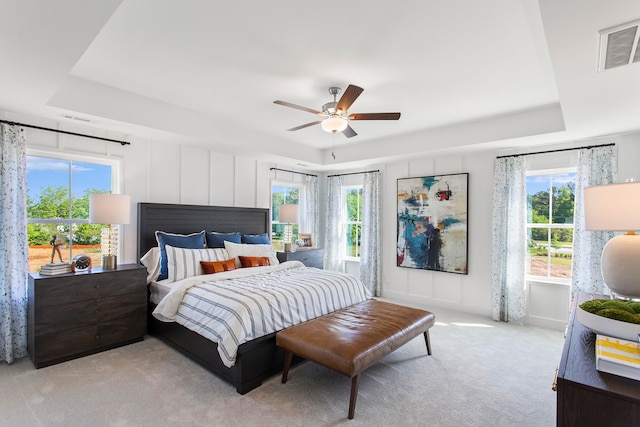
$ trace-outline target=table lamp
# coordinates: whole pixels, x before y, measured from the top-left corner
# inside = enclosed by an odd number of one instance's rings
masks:
[[[613,231],[623,231],[627,234],[616,236],[607,242],[603,250],[601,261],[601,269],[605,283],[617,297],[631,299],[640,298],[640,235],[636,235],[635,231],[640,230],[640,182],[624,182],[626,183],[600,185],[585,188],[584,193],[585,224],[586,230]]]
[[[279,223],[285,223],[284,236],[284,248],[285,252],[292,252],[292,246],[291,242],[292,236],[292,223],[298,223],[298,204],[281,204],[279,207]]]
[[[130,195],[91,193],[90,198],[89,219],[90,223],[101,224],[107,225],[102,228],[101,235],[102,268],[112,270],[117,268],[118,240],[118,231],[117,224],[129,224],[130,220]]]

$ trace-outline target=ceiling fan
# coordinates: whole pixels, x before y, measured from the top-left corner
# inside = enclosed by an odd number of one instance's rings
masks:
[[[348,138],[358,135],[349,124],[348,120],[399,120],[401,113],[397,112],[393,113],[355,113],[349,114],[348,109],[363,91],[360,87],[350,84],[338,102],[336,98],[341,92],[341,88],[337,87],[330,87],[328,90],[333,97],[333,101],[323,105],[321,111],[279,100],[274,101],[273,103],[309,112],[316,115],[325,116],[324,120],[318,120],[288,129],[286,131],[295,131],[315,125],[320,124],[325,131],[332,133],[342,132]]]

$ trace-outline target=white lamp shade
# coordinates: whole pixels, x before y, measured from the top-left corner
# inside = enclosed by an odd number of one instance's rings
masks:
[[[130,220],[130,195],[92,193],[90,196],[89,219],[90,223],[99,224],[129,224]]]
[[[294,224],[298,223],[298,204],[283,204],[279,206],[279,222],[281,223]]]
[[[585,226],[587,230],[614,231],[623,231],[627,232],[640,230],[640,182],[630,182],[628,183],[610,184],[588,187],[584,189]]]
[[[328,132],[334,133],[343,131],[347,128],[348,124],[346,119],[336,116],[332,116],[322,121],[321,125],[322,129]]]

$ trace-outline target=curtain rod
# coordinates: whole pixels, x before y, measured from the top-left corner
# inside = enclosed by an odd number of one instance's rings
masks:
[[[369,171],[357,172],[340,174],[328,175],[327,178],[330,177],[346,176],[348,175],[363,174],[370,173],[379,172],[379,170],[371,170]]]
[[[616,144],[614,143],[610,143],[608,144],[592,145],[590,146],[570,148],[543,151],[528,153],[509,155],[497,156],[496,159],[503,158],[512,157],[516,157],[528,155],[532,155],[550,153],[558,152],[569,151],[584,149],[588,149],[600,147],[613,146]]]
[[[21,123],[4,120],[0,120],[0,123],[6,123],[4,124],[14,125],[36,129],[77,136],[107,141],[121,144],[123,146],[132,144],[129,142],[123,141],[106,138],[95,136],[78,133],[49,128],[32,125]]]
[[[270,170],[274,170],[286,172],[294,173],[308,176],[317,177],[317,175],[301,172],[300,172],[289,170],[282,169],[274,167],[271,167]]]

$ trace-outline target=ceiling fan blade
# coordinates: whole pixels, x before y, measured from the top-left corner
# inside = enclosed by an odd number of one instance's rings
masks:
[[[397,120],[401,117],[401,113],[398,112],[394,113],[357,113],[351,114],[347,117],[351,120]]]
[[[287,129],[287,131],[294,131],[298,130],[315,125],[319,124],[323,121],[321,120],[313,122],[312,122],[298,126],[293,128]]]
[[[357,133],[348,125],[347,124],[347,128],[344,130],[342,132],[345,137],[350,138],[357,135]]]
[[[346,112],[353,103],[363,91],[363,89],[357,86],[353,85],[349,85],[345,91],[335,107],[336,111]]]
[[[309,112],[313,114],[322,115],[324,115],[324,113],[320,111],[309,108],[295,104],[290,103],[285,101],[277,100],[273,103],[280,105],[289,107]]]

